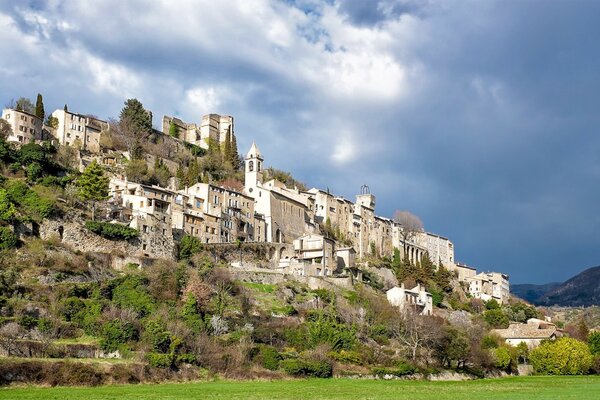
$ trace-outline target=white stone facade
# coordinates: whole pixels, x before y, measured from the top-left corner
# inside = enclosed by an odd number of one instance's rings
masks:
[[[388,302],[394,306],[399,307],[403,312],[409,309],[420,315],[432,315],[433,308],[432,295],[426,291],[420,284],[411,289],[406,289],[402,283],[400,287],[394,287],[387,291],[386,294]]]
[[[100,151],[100,137],[102,131],[106,131],[109,127],[109,123],[94,117],[70,112],[62,110],[55,110],[52,114],[58,121],[58,125],[53,134],[61,145],[66,145],[73,146],[96,153]]]
[[[6,140],[10,142],[16,142],[20,144],[26,144],[32,141],[40,140],[42,139],[43,125],[43,121],[35,115],[9,108],[2,111],[2,118],[10,124],[12,131],[9,135]]]

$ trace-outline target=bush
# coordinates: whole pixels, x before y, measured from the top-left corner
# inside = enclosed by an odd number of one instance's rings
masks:
[[[193,255],[202,251],[202,244],[199,238],[193,236],[185,235],[182,239],[179,245],[179,259],[185,259],[189,258]]]
[[[92,232],[110,240],[129,240],[138,237],[139,233],[137,230],[123,225],[106,222],[90,221],[85,222],[85,227]]]
[[[493,328],[507,328],[509,324],[509,320],[502,310],[498,309],[491,309],[486,311],[483,315],[485,321]]]
[[[102,328],[100,343],[100,346],[103,350],[112,352],[118,349],[119,345],[127,343],[127,342],[136,338],[137,333],[132,323],[113,320],[106,323]]]
[[[127,276],[124,280],[117,285],[112,291],[112,300],[121,308],[125,309],[129,308],[132,309],[138,313],[143,317],[149,315],[154,309],[154,304],[153,300],[147,291],[148,281],[138,276]]]
[[[11,231],[9,227],[0,226],[0,250],[4,250],[11,249],[17,246],[18,240],[17,236]]]
[[[150,366],[160,368],[171,368],[174,364],[175,358],[174,354],[149,353],[146,356],[146,357]]]
[[[277,370],[281,359],[281,357],[277,350],[273,347],[269,346],[260,346],[259,349],[258,354],[255,359],[259,362],[262,367],[269,370]]]
[[[548,341],[544,342],[538,347],[534,349],[530,352],[529,359],[536,372],[541,374],[556,375],[575,375],[586,374],[589,370],[593,362],[593,358],[589,348],[585,343],[572,338],[563,337],[555,341]]]
[[[289,359],[281,361],[281,365],[285,372],[293,376],[300,376],[324,378],[328,378],[332,376],[332,365],[327,361],[306,360],[296,359]]]
[[[343,363],[347,363],[361,365],[362,363],[362,358],[360,353],[355,351],[340,350],[339,352],[332,352],[328,353],[328,356],[337,361]]]
[[[512,368],[516,363],[516,359],[508,348],[504,347],[498,347],[493,350],[494,357],[495,361],[495,366],[500,369],[506,371],[510,372]]]
[[[397,368],[374,368],[372,372],[374,376],[375,375],[381,378],[387,375],[397,376],[398,377],[415,374],[417,370],[414,366],[405,362],[399,362]]]
[[[600,355],[600,331],[595,331],[597,332],[592,332],[588,337],[588,343],[590,350],[593,355]]]

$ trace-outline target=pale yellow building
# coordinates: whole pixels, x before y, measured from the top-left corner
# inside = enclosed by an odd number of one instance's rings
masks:
[[[20,144],[25,144],[42,139],[43,131],[43,120],[34,115],[23,111],[19,111],[9,108],[2,111],[2,118],[10,124],[12,131],[5,140],[12,142],[16,142]]]

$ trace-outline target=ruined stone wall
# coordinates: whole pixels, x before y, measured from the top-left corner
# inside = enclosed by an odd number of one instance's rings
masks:
[[[69,213],[61,218],[44,220],[39,227],[39,234],[41,239],[48,240],[54,237],[59,238],[62,243],[71,247],[75,250],[83,252],[102,253],[106,253],[126,259],[130,262],[136,262],[134,260],[146,257],[153,258],[163,258],[171,260],[175,260],[175,244],[172,238],[165,238],[161,238],[160,242],[155,238],[145,238],[143,234],[139,238],[128,241],[121,240],[115,241],[109,240],[91,232],[84,227],[85,221],[74,213]],[[149,244],[144,251],[142,248],[142,243],[145,239]],[[143,262],[139,261],[136,263],[140,264]]]

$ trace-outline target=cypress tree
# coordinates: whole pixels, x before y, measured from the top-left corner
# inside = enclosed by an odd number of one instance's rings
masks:
[[[43,120],[45,116],[45,112],[43,103],[42,94],[38,93],[36,101],[35,111],[35,115],[39,118]]]
[[[223,157],[226,163],[230,163],[233,167],[233,165],[231,162],[232,151],[231,142],[231,137],[229,132],[227,132],[224,144]]]
[[[234,133],[231,133],[231,156],[232,164],[235,170],[240,169],[239,156],[236,137]]]
[[[68,109],[67,104],[65,104],[63,110],[66,112],[68,112]]]

